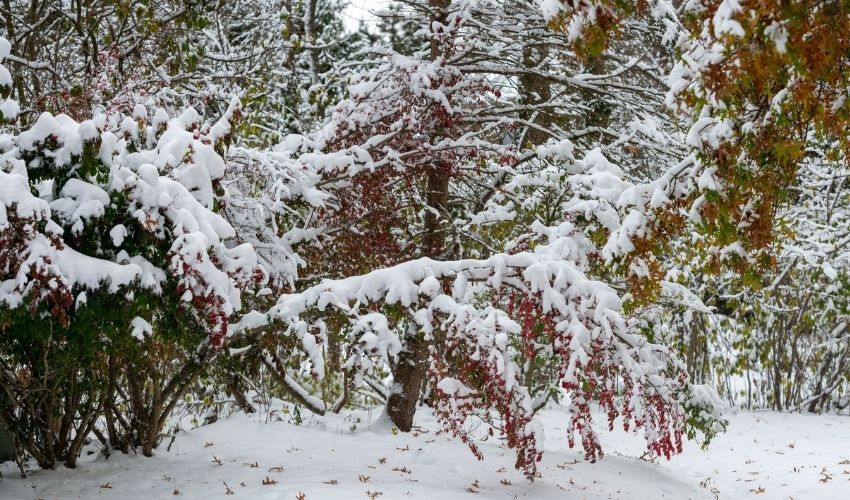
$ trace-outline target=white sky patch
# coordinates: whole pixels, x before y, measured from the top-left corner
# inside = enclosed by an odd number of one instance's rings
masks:
[[[365,23],[370,30],[374,29],[374,25],[378,22],[374,13],[384,8],[390,4],[390,0],[350,0],[349,4],[343,12],[342,16],[346,31],[351,32],[357,31],[361,23]]]

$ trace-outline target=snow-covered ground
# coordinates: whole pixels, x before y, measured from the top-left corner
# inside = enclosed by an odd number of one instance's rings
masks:
[[[718,438],[706,452],[689,442],[683,455],[656,464],[641,460],[642,441],[621,431],[602,435],[607,457],[597,464],[584,463],[581,451],[566,448],[564,416],[551,409],[543,415],[547,451],[540,468],[543,477],[530,484],[513,466],[513,454],[493,441],[482,445],[486,460],[478,462],[463,444],[438,433],[433,419],[422,410],[418,415],[419,431],[409,434],[394,434],[382,424],[369,425],[370,415],[310,419],[298,426],[285,420],[263,422],[241,415],[183,433],[173,443],[170,451],[160,450],[155,458],[116,454],[107,459],[94,454],[83,459],[76,470],[36,471],[23,480],[9,462],[1,467],[5,479],[0,480],[0,499],[84,499],[231,498],[270,499],[476,499],[488,498],[581,499],[845,499],[850,498],[850,420],[846,417],[766,413],[744,413],[732,416],[728,432]]]

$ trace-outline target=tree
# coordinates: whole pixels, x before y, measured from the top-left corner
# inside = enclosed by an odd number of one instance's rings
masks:
[[[267,314],[247,317],[236,329],[253,333],[270,329],[301,342],[314,378],[324,377],[326,353],[338,332],[344,347],[347,380],[358,384],[383,363],[389,365],[395,375],[386,413],[401,431],[409,429],[426,373],[439,417],[449,430],[475,446],[463,428],[469,418],[480,418],[503,430],[510,446],[517,450],[517,466],[533,477],[540,454],[533,419],[542,404],[531,397],[542,377],[546,393],[568,393],[571,436],[577,431],[591,460],[602,455],[591,421],[590,403],[598,400],[608,411],[609,423],[622,414],[627,427],[645,427],[650,450],[667,456],[680,450],[682,434],[701,427],[709,436],[718,430],[709,393],[689,385],[685,374],[666,348],[651,341],[653,330],[631,313],[654,294],[640,295],[642,285],[661,281],[637,260],[619,270],[603,266],[638,252],[641,242],[651,240],[650,217],[661,202],[679,197],[676,170],[691,165],[687,160],[648,184],[632,182],[597,149],[581,155],[568,138],[527,147],[503,139],[512,131],[513,116],[489,114],[502,94],[481,72],[467,71],[462,56],[472,53],[465,26],[478,24],[466,2],[447,4],[411,4],[431,20],[419,33],[432,41],[428,48],[407,56],[388,49],[375,49],[374,68],[354,76],[349,98],[335,108],[328,125],[313,138],[313,151],[292,153],[322,176],[322,187],[331,195],[316,218],[322,250],[308,259],[308,267],[331,278],[282,296]],[[460,230],[482,200],[465,200],[467,185],[521,195],[527,186],[567,190],[545,224],[531,212],[528,230],[509,229],[499,250],[475,243],[475,232]],[[293,347],[276,345],[262,354],[295,399],[320,413],[337,406],[314,396],[277,360],[286,359]],[[631,302],[624,304],[617,290],[591,276],[633,285]],[[536,377],[523,377],[525,362],[550,365]],[[514,167],[533,158],[545,162],[526,172]],[[463,259],[464,252],[485,253],[481,258]],[[335,331],[331,326],[341,317],[348,321]]]

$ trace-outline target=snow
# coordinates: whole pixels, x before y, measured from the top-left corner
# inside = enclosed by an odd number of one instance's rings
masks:
[[[4,67],[0,65],[0,87],[11,87],[13,81],[11,75],[8,70]]]
[[[110,201],[109,195],[101,188],[87,182],[72,178],[67,181],[60,191],[58,199],[51,201],[49,205],[53,215],[58,217],[62,222],[70,226],[74,235],[82,232],[86,221],[96,219],[103,216]]]
[[[135,317],[131,322],[131,336],[143,342],[145,336],[153,334],[153,329],[152,325],[143,318],[139,317]]]
[[[0,99],[0,112],[2,112],[1,118],[7,120],[13,120],[18,111],[13,112],[17,103],[8,99]],[[13,79],[8,69],[1,64],[0,65],[0,90],[9,90],[13,85]],[[0,36],[0,63],[10,55],[11,45],[9,41]]]
[[[474,392],[473,390],[467,387],[460,381],[454,378],[446,377],[437,383],[437,389],[447,394],[459,397],[464,397]]]
[[[540,10],[544,17],[547,21],[551,21],[555,19],[564,9],[564,3],[559,0],[540,0]]]
[[[640,459],[645,443],[620,431],[601,435],[610,453],[595,465],[583,460],[581,451],[567,449],[563,431],[566,420],[562,409],[545,409],[541,419],[547,432],[546,451],[540,470],[543,475],[530,484],[513,466],[513,454],[492,439],[480,443],[485,459],[477,462],[462,443],[438,432],[439,427],[426,409],[419,412],[414,433],[392,433],[378,411],[331,415],[318,420],[302,410],[303,423],[296,426],[293,413],[279,410],[268,415],[251,417],[239,414],[213,424],[180,433],[168,450],[161,448],[153,458],[116,453],[107,459],[97,454],[84,456],[77,468],[33,472],[23,480],[11,462],[1,466],[0,498],[11,500],[37,498],[172,498],[200,499],[227,498],[225,483],[233,492],[232,498],[291,499],[303,493],[306,499],[369,499],[367,492],[380,493],[379,499],[419,498],[476,499],[526,498],[543,499],[748,499],[768,500],[817,498],[823,500],[847,498],[850,430],[845,417],[758,412],[733,415],[728,432],[718,437],[706,451],[689,441],[682,455],[655,464]]]
[[[724,0],[717,6],[713,21],[715,38],[721,38],[725,33],[740,37],[744,37],[745,33],[740,23],[733,19],[734,15],[742,10],[742,8],[738,0]]]
[[[0,36],[0,61],[1,61],[10,55],[11,46],[10,42],[6,39]]]
[[[17,140],[19,149],[23,152],[34,152],[42,144],[51,137],[60,145],[50,153],[56,166],[64,166],[71,162],[72,157],[80,155],[82,151],[84,138],[81,132],[86,131],[81,125],[65,114],[61,114],[54,116],[44,111],[39,117],[32,127],[20,133]]]
[[[788,33],[786,28],[782,25],[774,21],[774,22],[767,26],[764,30],[765,35],[771,39],[774,43],[778,52],[783,55],[786,51],[786,46],[788,39]]]
[[[20,112],[20,108],[17,102],[11,99],[4,99],[0,101],[0,113],[2,113],[2,118],[5,120],[14,120]]]
[[[127,231],[126,227],[122,224],[118,224],[110,230],[109,234],[115,247],[119,247],[123,244],[124,239],[127,235]]]
[[[92,257],[78,252],[68,246],[58,251],[43,235],[37,235],[30,245],[27,263],[34,262],[47,258],[54,263],[68,281],[79,287],[95,291],[107,282],[109,292],[114,293],[120,288],[126,286],[140,278],[143,273],[141,268],[135,264],[119,264]]]
[[[14,206],[14,213],[19,217],[28,219],[41,220],[49,216],[49,208],[46,202],[30,194],[28,175],[23,163],[19,160],[9,160],[13,167],[11,172],[7,173],[0,169],[0,231],[8,226],[8,213]]]

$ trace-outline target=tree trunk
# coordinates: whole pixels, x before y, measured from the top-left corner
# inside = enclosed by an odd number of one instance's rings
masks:
[[[393,424],[400,430],[404,432],[409,432],[413,424],[413,419],[424,379],[427,373],[428,359],[428,343],[421,332],[415,331],[407,338],[405,350],[400,353],[394,374],[394,384],[387,402],[386,411]]]
[[[386,413],[397,428],[405,433],[411,430],[416,407],[427,372],[429,348],[429,343],[422,332],[413,326],[409,329],[404,350],[400,353],[394,372],[394,384],[386,405]],[[443,257],[445,234],[442,218],[448,204],[449,175],[445,165],[437,164],[429,167],[426,180],[426,202],[428,206],[424,219],[424,233],[421,252],[423,256],[438,259]],[[428,0],[431,11],[431,27],[435,22],[445,25],[450,0]],[[436,38],[431,39],[431,59],[435,60],[442,56],[442,47]]]
[[[13,440],[13,437],[10,428],[10,424],[3,419],[3,414],[7,412],[12,415],[12,404],[8,397],[4,388],[0,386],[0,463],[15,459],[17,455]]]
[[[519,90],[521,103],[528,107],[519,113],[521,118],[539,127],[527,125],[525,134],[519,138],[521,148],[527,145],[541,145],[552,136],[546,130],[551,124],[552,118],[551,111],[537,106],[548,103],[552,99],[551,83],[541,75],[529,72],[521,74],[519,78],[520,86]],[[523,49],[523,66],[530,68],[536,68],[545,62],[549,49],[544,45],[530,45]]]

